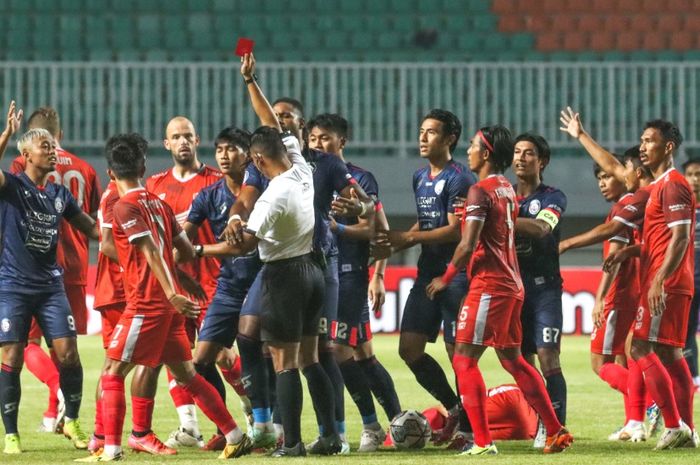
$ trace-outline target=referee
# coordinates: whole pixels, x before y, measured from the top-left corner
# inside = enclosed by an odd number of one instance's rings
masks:
[[[284,445],[274,452],[273,456],[305,456],[306,451],[301,440],[302,389],[299,368],[303,369],[314,405],[319,414],[324,434],[313,452],[328,455],[339,453],[341,446],[333,415],[334,409],[333,386],[318,361],[317,350],[317,331],[324,295],[323,273],[311,255],[314,226],[314,194],[312,169],[303,158],[298,140],[291,134],[280,134],[281,129],[273,110],[254,79],[246,80],[253,107],[263,125],[252,134],[250,149],[252,161],[261,173],[270,180],[269,186],[257,201],[250,215],[242,243],[233,245],[224,242],[213,245],[204,245],[200,253],[209,256],[243,255],[257,247],[262,261],[261,330],[262,340],[268,343],[277,377],[276,390],[285,436]],[[243,58],[243,67],[254,65],[254,57],[250,53]]]

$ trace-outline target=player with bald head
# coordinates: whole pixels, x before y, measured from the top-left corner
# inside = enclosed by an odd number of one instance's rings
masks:
[[[147,178],[146,187],[171,207],[179,224],[183,225],[187,219],[194,199],[202,189],[217,182],[222,178],[222,174],[214,168],[208,166],[199,160],[197,151],[200,141],[194,125],[189,119],[183,116],[175,116],[166,125],[163,145],[172,155],[173,167]],[[202,258],[179,266],[179,277],[184,287],[203,309],[198,319],[188,319],[186,327],[190,343],[194,346],[196,335],[215,290],[220,266],[219,260],[212,258]],[[177,409],[180,420],[180,428],[172,433],[166,443],[169,447],[188,446],[204,446],[204,441],[199,430],[193,398],[182,388],[172,381],[172,377],[168,374],[170,393]],[[217,242],[209,224],[206,220],[198,230],[193,242],[197,244],[209,244]],[[217,389],[223,398],[225,391],[223,383],[214,366],[209,371],[201,374]]]

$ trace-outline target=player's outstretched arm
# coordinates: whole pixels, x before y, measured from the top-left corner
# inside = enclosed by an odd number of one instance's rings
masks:
[[[132,243],[145,257],[150,269],[160,284],[167,298],[176,310],[188,318],[196,318],[200,312],[199,306],[184,296],[178,293],[173,280],[171,270],[168,270],[159,250],[150,234],[135,239]]]
[[[559,245],[559,254],[562,254],[571,249],[581,248],[600,243],[624,232],[626,226],[622,223],[618,221],[610,221],[596,226],[590,230],[580,234],[561,241]]]
[[[460,232],[460,223],[457,215],[448,212],[448,224],[444,226],[429,230],[422,231],[417,228],[404,232],[390,231],[388,235],[391,247],[400,249],[410,247],[417,244],[438,244],[459,241],[461,237]]]
[[[543,238],[552,232],[551,226],[544,221],[530,218],[517,217],[515,224],[515,230],[516,234],[536,239],[540,239]]]
[[[251,212],[261,193],[256,187],[248,185],[243,185],[236,200],[229,211],[229,218],[227,226],[221,234],[218,239],[224,240],[229,244],[233,246],[242,242],[244,237],[244,225],[243,221],[247,220]]]
[[[72,226],[80,231],[84,234],[89,238],[93,240],[99,240],[99,232],[98,228],[97,223],[91,216],[83,212],[81,212],[69,220],[71,226]]]
[[[605,259],[603,263],[603,270],[608,272],[613,270],[613,267],[633,257],[639,257],[641,254],[641,244],[635,244],[635,245],[626,247],[619,250],[613,253],[609,253]]]
[[[624,167],[615,157],[596,142],[584,129],[580,119],[580,114],[574,111],[570,106],[561,111],[560,120],[562,124],[560,130],[567,133],[572,137],[578,140],[593,159],[605,172],[610,174],[620,181],[624,183],[625,179]]]
[[[16,110],[16,101],[12,100],[9,106],[4,130],[0,134],[0,160],[1,160],[5,152],[10,139],[19,129],[23,115],[23,109]],[[4,185],[5,179],[4,174],[0,169],[0,186]]]
[[[243,241],[234,245],[227,242],[222,242],[215,244],[209,244],[203,245],[200,253],[201,256],[221,258],[246,255],[254,250],[257,246],[259,239],[255,236],[244,231],[243,236]]]
[[[276,115],[267,99],[260,88],[254,75],[255,67],[255,59],[253,54],[249,53],[244,55],[241,59],[241,73],[246,83],[250,99],[252,106],[262,125],[275,128],[281,133],[281,127]]]

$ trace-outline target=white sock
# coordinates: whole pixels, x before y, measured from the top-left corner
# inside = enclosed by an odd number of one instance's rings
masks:
[[[643,422],[634,420],[629,420],[625,426],[625,427],[632,428],[638,427],[641,425],[643,425]]]
[[[269,432],[273,431],[273,425],[272,421],[267,421],[269,422],[259,423],[254,423],[254,425],[253,425],[255,429],[264,432]]]
[[[275,434],[279,437],[283,437],[284,433],[284,430],[282,424],[274,423],[273,426]]]
[[[121,446],[115,445],[105,445],[104,447],[103,454],[109,457],[115,457],[122,452],[122,450]]]
[[[236,444],[240,442],[243,436],[242,430],[238,427],[237,427],[225,435],[226,440],[227,444]]]
[[[192,404],[188,404],[176,408],[179,418],[181,427],[185,429],[189,432],[195,437],[202,436],[199,429],[196,411],[196,406]]]

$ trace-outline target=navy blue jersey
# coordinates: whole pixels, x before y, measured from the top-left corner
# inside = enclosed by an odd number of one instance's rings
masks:
[[[186,221],[199,226],[206,220],[208,220],[215,237],[219,237],[227,225],[230,210],[236,198],[226,184],[226,180],[222,179],[204,188],[194,199]],[[230,257],[221,259],[221,266],[217,284],[217,291],[234,292],[229,287],[242,283],[249,286],[255,278],[262,265],[256,249],[250,255],[239,257]]]
[[[516,250],[521,274],[525,285],[552,283],[556,285],[561,285],[561,280],[558,249],[560,240],[560,229],[558,225],[567,205],[567,199],[564,193],[558,189],[546,185],[540,184],[533,194],[524,198],[518,198],[519,206],[518,217],[537,219],[547,222],[553,231],[541,239],[532,239],[516,235]]]
[[[243,185],[246,186],[248,185],[257,188],[260,193],[264,192],[269,184],[269,180],[258,170],[251,161],[246,168],[244,175]]]
[[[695,221],[694,242],[694,250],[695,254],[694,259],[694,286],[696,290],[700,288],[700,223],[700,208],[696,208],[695,213],[696,223]]]
[[[62,219],[71,220],[82,211],[69,191],[60,184],[50,182],[43,188],[36,185],[23,173],[16,175],[4,171],[5,183],[0,192],[0,210],[2,230],[2,251],[0,255],[0,285],[5,286],[9,285],[21,291],[51,290],[55,288],[62,289],[63,283],[62,278],[63,270],[56,262],[56,252],[59,226]]]
[[[436,229],[448,225],[448,213],[454,213],[454,204],[457,197],[466,197],[469,189],[477,180],[468,168],[452,159],[437,176],[432,177],[430,165],[415,171],[413,178],[413,187],[416,203],[419,229],[423,231]],[[418,273],[434,276],[442,274],[445,270],[459,241],[439,244],[423,244],[421,254],[418,263]]]
[[[339,273],[361,270],[367,270],[369,261],[369,241],[355,240],[342,236],[337,236],[337,242],[339,253]],[[378,185],[376,179],[372,173],[350,163],[346,163],[347,170],[365,192],[375,203],[375,205],[380,206],[378,198]],[[353,225],[358,223],[357,217],[347,218],[337,217],[336,222],[347,225]]]
[[[304,156],[313,169],[315,221],[314,232],[314,249],[321,251],[327,256],[338,254],[337,244],[329,226],[329,217],[332,201],[335,194],[340,192],[350,184],[352,177],[341,159],[337,156],[306,148],[304,152]]]

